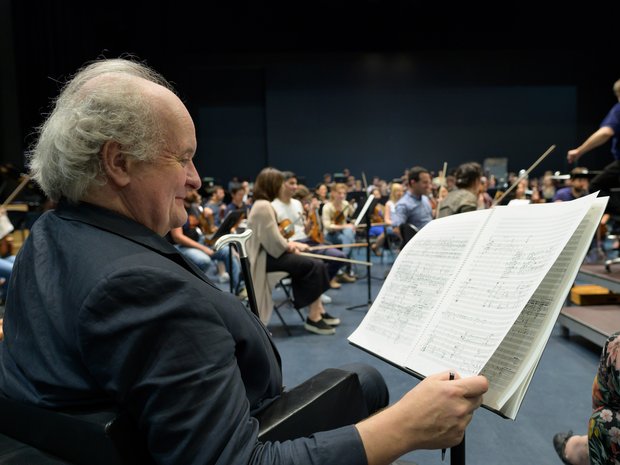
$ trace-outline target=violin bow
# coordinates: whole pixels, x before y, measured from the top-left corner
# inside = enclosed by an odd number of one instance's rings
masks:
[[[12,201],[19,193],[25,186],[30,180],[30,178],[28,175],[24,175],[24,177],[20,183],[14,190],[0,206],[0,207],[4,208],[5,207],[12,202]]]
[[[533,169],[557,147],[554,143],[522,174],[518,177],[516,181],[506,190],[506,192],[497,199],[492,202],[491,208],[492,208],[499,204],[507,195],[509,193],[517,186],[522,179],[526,178]]]

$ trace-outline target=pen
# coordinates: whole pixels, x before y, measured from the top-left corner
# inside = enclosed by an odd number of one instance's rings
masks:
[[[450,381],[454,380],[455,377],[455,373],[452,371],[450,371],[449,375],[449,379]],[[446,452],[446,448],[443,448],[442,451],[441,458],[443,462],[445,459]]]

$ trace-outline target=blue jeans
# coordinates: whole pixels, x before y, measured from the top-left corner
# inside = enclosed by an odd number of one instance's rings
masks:
[[[227,246],[215,252],[211,257],[201,250],[191,247],[187,247],[179,245],[174,246],[187,258],[195,264],[206,274],[214,260],[223,262],[229,275],[233,285],[233,290],[237,293],[246,286],[240,279],[240,259],[235,255],[233,255],[232,270],[230,266],[230,247]],[[204,243],[203,239],[200,243]]]
[[[355,242],[355,230],[348,228],[338,231],[330,232],[325,235],[325,241],[334,244],[351,244]],[[351,248],[344,247],[340,250],[342,250],[349,259],[350,259],[352,250]]]

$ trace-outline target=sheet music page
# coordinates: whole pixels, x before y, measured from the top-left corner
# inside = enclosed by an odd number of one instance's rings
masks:
[[[523,385],[527,386],[539,361],[551,332],[590,245],[606,206],[608,197],[594,199],[594,203],[553,265],[498,348],[481,372],[489,379],[490,388],[484,399],[486,405],[499,409],[513,396],[518,396],[505,413],[509,418],[514,418],[525,393],[525,389],[518,389]]]
[[[406,359],[405,366],[425,376],[446,369],[457,369],[461,376],[468,376],[480,373],[500,344],[554,263],[594,201],[594,197],[588,196],[576,201],[556,203],[526,205],[518,208],[506,207],[496,207],[475,243],[463,267],[459,269],[455,281],[440,298],[424,332],[417,340],[416,346]],[[545,303],[533,301],[532,312],[539,312]]]
[[[409,353],[428,322],[440,298],[455,277],[457,271],[455,264],[461,262],[483,224],[491,213],[491,210],[482,210],[465,214],[449,216],[429,223],[418,232],[399,253],[395,262],[378,295],[361,324],[349,338],[349,341],[399,365],[403,365]]]

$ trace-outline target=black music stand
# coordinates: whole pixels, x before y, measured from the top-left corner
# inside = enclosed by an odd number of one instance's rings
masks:
[[[366,259],[370,264],[371,258],[370,233],[371,221],[371,213],[379,200],[372,195],[368,196],[368,197],[360,210],[355,222],[355,226],[359,226],[363,220],[365,221],[366,251]],[[372,278],[370,270],[370,266],[367,266],[367,270],[365,278],[367,279],[367,303],[348,307],[345,308],[349,310],[366,307],[366,309],[372,305],[371,286],[371,280]]]

